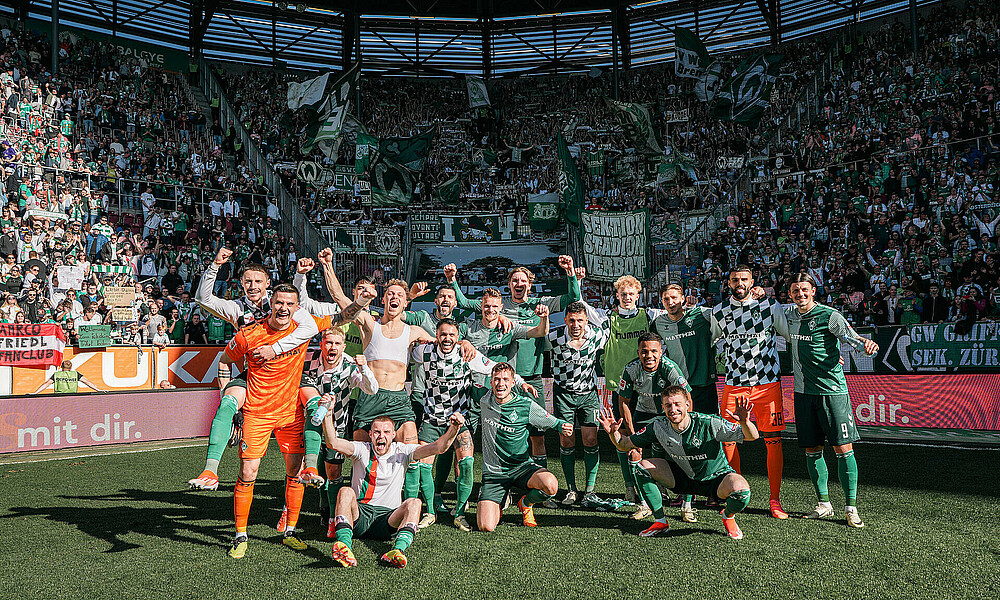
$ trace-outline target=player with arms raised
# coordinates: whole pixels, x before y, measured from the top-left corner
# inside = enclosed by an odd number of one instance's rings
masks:
[[[874,341],[859,336],[838,310],[815,302],[816,282],[807,272],[792,275],[789,294],[797,306],[786,309],[789,333],[788,338],[793,360],[795,390],[794,395],[795,422],[799,446],[805,449],[808,473],[818,496],[818,505],[804,518],[815,519],[831,516],[833,512],[828,489],[828,470],[824,456],[824,444],[827,440],[833,446],[838,466],[838,476],[846,497],[846,523],[853,528],[865,527],[856,508],[858,471],[852,444],[860,438],[855,425],[846,380],[840,360],[840,341],[871,356],[879,350]]]
[[[331,419],[324,420],[324,430],[329,450],[352,458],[352,479],[350,488],[345,487],[340,489],[337,499],[334,523],[336,541],[332,548],[332,556],[342,567],[357,567],[357,560],[351,548],[354,536],[363,536],[376,539],[393,539],[393,548],[380,557],[380,563],[395,568],[404,568],[408,561],[403,553],[414,539],[420,512],[420,501],[415,498],[403,500],[401,494],[407,466],[410,462],[439,454],[452,444],[465,421],[461,414],[455,413],[449,417],[449,425],[442,436],[432,443],[422,445],[398,443],[393,420],[386,416],[376,417],[371,423],[367,442],[350,441],[339,438]]]
[[[727,534],[733,539],[743,539],[743,534],[733,517],[749,505],[750,491],[747,481],[732,469],[725,457],[721,444],[755,440],[759,435],[755,425],[748,420],[752,404],[744,397],[737,400],[735,412],[728,413],[729,418],[739,424],[730,423],[715,415],[709,415],[688,411],[692,401],[689,390],[679,386],[669,386],[664,390],[661,398],[663,415],[655,417],[642,429],[630,436],[621,435],[622,420],[616,420],[607,412],[602,414],[601,425],[610,436],[613,443],[623,452],[649,447],[655,443],[663,448],[666,458],[647,458],[640,462],[637,471],[682,495],[704,495],[726,501],[721,513]]]

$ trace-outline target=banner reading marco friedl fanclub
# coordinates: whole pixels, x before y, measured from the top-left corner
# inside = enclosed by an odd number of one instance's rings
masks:
[[[596,280],[613,281],[623,275],[632,275],[638,278],[645,278],[650,275],[649,252],[649,214],[647,210],[630,212],[596,212],[584,211],[581,216],[581,230],[583,250],[588,276]]]

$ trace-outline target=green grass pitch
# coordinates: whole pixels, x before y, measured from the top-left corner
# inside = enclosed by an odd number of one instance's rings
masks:
[[[786,440],[783,501],[793,518],[780,522],[768,516],[763,443],[742,446],[743,465],[754,495],[749,510],[738,518],[746,537],[737,543],[724,536],[719,515],[702,508],[698,524],[682,524],[676,509],[668,509],[670,536],[643,540],[636,535],[645,525],[619,513],[537,509],[538,529],[521,527],[517,509],[509,508],[495,534],[464,534],[441,522],[418,533],[402,572],[380,567],[375,563],[388,544],[361,540],[354,543],[360,566],[350,570],[334,567],[317,516],[317,490],[307,490],[301,527],[310,547],[301,554],[281,545],[274,527],[283,503],[281,463],[275,444],[262,466],[251,511],[249,552],[241,562],[230,559],[225,551],[232,534],[232,491],[237,465],[234,451],[224,456],[220,491],[188,492],[185,482],[201,470],[205,450],[200,447],[8,465],[0,472],[0,555],[3,559],[0,598],[146,599],[193,598],[362,598],[495,599],[550,598],[805,598],[809,599],[932,598],[995,598],[1000,596],[999,505],[996,481],[998,451],[860,444],[857,448],[860,476],[860,512],[868,527],[849,531],[843,522],[843,501],[832,457],[828,451],[836,519],[816,523],[797,518],[813,506],[814,496],[795,440]],[[621,475],[612,454],[603,454],[597,490],[608,495],[622,493]],[[551,457],[550,468],[561,478],[558,458]],[[580,454],[578,478],[584,471]]]

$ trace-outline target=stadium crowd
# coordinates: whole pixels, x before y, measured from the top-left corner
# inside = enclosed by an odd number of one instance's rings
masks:
[[[809,128],[783,142],[769,162],[760,165],[754,191],[731,214],[698,264],[690,260],[681,273],[692,295],[718,296],[723,272],[732,264],[743,261],[758,268],[765,287],[773,291],[794,272],[809,271],[820,284],[820,298],[844,312],[854,324],[876,325],[1000,319],[1000,257],[997,253],[997,226],[1000,221],[1000,204],[994,203],[1000,139],[996,125],[998,104],[994,86],[1000,74],[996,42],[1000,32],[995,2],[971,2],[964,11],[942,6],[920,21],[920,54],[913,59],[909,27],[896,21],[847,41],[838,57],[838,68],[823,90],[821,115]]]
[[[46,37],[28,30],[4,29],[0,79],[4,101],[0,145],[4,201],[0,213],[0,315],[2,322],[60,323],[73,343],[82,325],[111,324],[115,343],[187,343],[223,342],[232,336],[222,321],[195,307],[192,299],[201,275],[221,243],[237,249],[237,260],[266,264],[276,278],[286,273],[295,249],[276,233],[278,209],[268,201],[258,180],[241,163],[230,167],[222,150],[230,135],[207,123],[190,90],[176,74],[153,68],[135,58],[120,56],[112,45],[70,35],[61,38],[59,74],[48,73],[50,45]],[[115,315],[103,299],[106,286],[135,289],[132,312]],[[215,289],[224,295],[236,271],[223,274]]]

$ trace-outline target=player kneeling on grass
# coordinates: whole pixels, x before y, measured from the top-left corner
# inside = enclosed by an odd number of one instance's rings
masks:
[[[559,427],[563,436],[573,436],[573,424],[552,416],[530,398],[515,391],[515,375],[513,367],[506,363],[499,363],[492,369],[491,390],[480,400],[483,465],[483,479],[477,511],[477,524],[480,531],[494,531],[501,517],[501,507],[512,486],[528,491],[517,503],[522,514],[524,526],[537,527],[532,505],[550,499],[558,490],[558,481],[552,473],[535,462],[529,455],[529,425],[541,430]]]
[[[754,424],[748,420],[752,405],[746,397],[736,400],[736,412],[728,415],[740,424],[728,422],[719,416],[690,412],[691,397],[687,390],[678,386],[669,386],[663,393],[661,400],[665,416],[658,416],[633,435],[625,437],[620,434],[621,420],[616,420],[607,410],[601,414],[600,423],[618,449],[624,453],[635,448],[647,447],[655,441],[662,446],[668,459],[656,458],[642,460],[636,467],[637,473],[651,478],[677,493],[704,496],[725,500],[725,507],[721,512],[727,534],[734,539],[742,539],[743,535],[733,517],[749,505],[750,493],[748,482],[733,470],[726,459],[722,444],[726,442],[754,441],[760,436]],[[664,517],[647,531],[655,529],[650,535],[664,533],[670,529]]]
[[[352,461],[352,479],[350,488],[341,488],[337,497],[335,513],[335,536],[337,540],[332,546],[332,555],[336,562],[345,567],[358,566],[351,547],[355,535],[378,539],[393,539],[393,548],[381,556],[380,563],[397,568],[405,567],[407,560],[403,553],[411,543],[416,532],[421,506],[419,498],[402,499],[402,490],[407,467],[411,462],[439,454],[451,446],[465,422],[464,417],[456,412],[450,416],[448,429],[434,443],[423,445],[395,442],[396,430],[395,423],[387,416],[375,417],[369,429],[370,442],[357,442],[341,439],[331,417],[324,420],[324,433],[328,449],[350,457]]]

